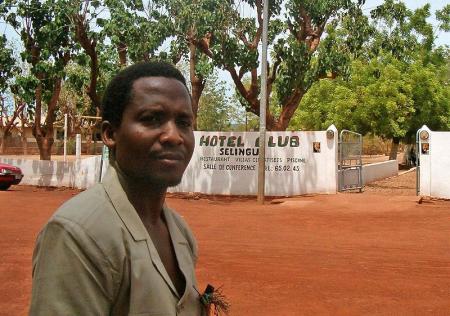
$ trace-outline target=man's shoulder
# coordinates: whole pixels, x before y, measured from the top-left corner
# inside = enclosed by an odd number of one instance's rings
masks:
[[[108,197],[102,185],[101,184],[97,184],[92,187],[82,192],[65,202],[53,215],[52,219],[62,218],[82,224],[86,221],[90,221],[101,213],[108,209],[109,202]]]
[[[87,190],[80,193],[63,204],[53,215],[42,231],[43,233],[49,226],[59,226],[64,231],[66,231],[71,238],[86,240],[91,240],[106,253],[109,253],[111,249],[122,249],[116,246],[123,243],[123,232],[125,229],[117,215],[113,206],[102,184],[97,184]]]
[[[55,224],[63,226],[67,230],[77,233],[77,232],[88,235],[96,239],[111,239],[114,231],[121,230],[121,225],[114,208],[102,184],[97,184],[92,187],[82,192],[64,203],[53,215],[50,219],[48,224],[53,225]]]

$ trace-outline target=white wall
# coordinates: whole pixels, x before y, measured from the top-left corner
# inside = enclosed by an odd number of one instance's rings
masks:
[[[419,176],[420,190],[419,195],[443,198],[450,198],[450,132],[436,132],[429,130],[428,126],[424,126],[419,130],[419,134],[423,130],[429,132],[429,139],[425,140],[419,139],[420,178]],[[424,143],[428,141],[429,145],[429,150],[428,154],[421,153],[422,143]]]
[[[266,196],[287,196],[314,193],[337,193],[337,130],[333,125],[328,129],[334,132],[334,138],[328,139],[325,131],[291,132],[268,132],[266,138]],[[258,155],[256,141],[259,136],[258,132],[236,133],[210,132],[195,132],[196,149],[180,185],[170,189],[171,192],[199,192],[207,194],[244,195],[257,195],[257,177]],[[0,161],[20,167],[25,175],[21,184],[45,186],[63,186],[81,188],[87,188],[98,182],[101,155],[72,162],[29,160],[19,158],[15,159],[0,157]],[[396,161],[363,166],[363,183],[397,174],[398,170]],[[321,142],[321,152],[313,152],[313,142]],[[106,160],[102,169],[104,173],[108,165]],[[238,168],[249,170],[234,170]]]
[[[100,164],[101,156],[94,156],[84,159],[70,162],[56,161],[46,161],[15,158],[10,158],[0,157],[1,162],[10,164],[20,167],[24,175],[24,176],[20,184],[41,186],[70,187],[84,189],[94,185],[98,180],[100,169]],[[107,168],[107,164],[103,168],[103,172]]]
[[[362,167],[362,185],[364,185],[372,182],[378,180],[398,175],[398,164],[397,160],[392,160],[364,165]],[[358,171],[355,167],[355,169],[345,169],[345,176],[343,179],[344,183],[342,184],[345,186],[350,186],[358,182]],[[340,169],[339,173],[343,173]]]
[[[398,175],[398,160],[390,160],[384,162],[374,163],[366,165],[363,165],[362,170],[362,176],[363,184],[365,184],[378,180]]]
[[[337,189],[336,175],[337,169],[337,129],[332,125],[329,129],[334,131],[333,139],[327,139],[325,131],[293,132],[268,132],[266,138],[266,183],[265,190],[267,196],[286,196],[313,193],[336,193]],[[255,143],[260,133],[254,132],[230,133],[222,132],[195,132],[196,147],[193,156],[180,185],[169,190],[173,192],[200,192],[208,194],[247,195],[255,195],[257,191],[257,179],[258,151]],[[321,142],[321,152],[313,153],[313,142]],[[240,168],[246,170],[234,170]]]

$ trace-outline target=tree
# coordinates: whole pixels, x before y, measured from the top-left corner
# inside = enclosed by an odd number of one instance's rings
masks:
[[[0,128],[2,132],[0,146],[0,154],[5,153],[6,140],[11,134],[12,129],[19,123],[15,120],[21,115],[25,107],[24,103],[13,102],[11,107],[11,98],[8,98],[4,93],[9,89],[10,82],[17,73],[18,69],[15,59],[13,55],[13,50],[7,46],[7,40],[4,34],[0,38]]]
[[[432,25],[426,21],[431,16],[429,3],[413,11],[407,9],[404,3],[400,1],[386,0],[383,4],[371,11],[372,18],[377,25],[377,31],[374,36],[375,40],[371,43],[370,47],[374,56],[388,52],[395,58],[409,64],[423,57],[426,64],[434,46],[435,34]],[[442,21],[440,28],[445,30],[446,22],[450,17],[450,7],[448,4],[443,10],[435,12],[438,20]],[[392,159],[396,158],[397,149],[400,141],[400,137],[392,137],[393,143],[390,158]]]
[[[127,65],[129,61],[147,61],[153,59],[168,59],[167,53],[161,53],[159,49],[169,36],[173,34],[173,29],[167,17],[161,13],[165,10],[158,1],[144,1],[112,0],[104,0],[104,4],[109,12],[109,18],[97,18],[98,26],[102,27],[104,32],[116,49],[119,59],[120,66],[123,67]]]
[[[359,7],[362,2],[324,0],[320,1],[303,1],[291,0],[286,3],[286,17],[283,21],[280,17],[282,1],[271,1],[269,9],[270,20],[269,29],[269,39],[272,50],[272,61],[269,67],[267,89],[270,94],[275,87],[278,97],[277,104],[281,109],[278,116],[274,116],[269,106],[267,110],[267,126],[269,130],[282,130],[286,129],[302,98],[313,82],[325,77],[334,76],[345,71],[346,57],[341,47],[335,47],[333,39],[320,43],[327,26],[335,23],[347,15],[363,15]],[[263,4],[262,0],[250,1],[243,1],[238,4],[228,1],[194,1],[198,7],[209,5],[214,8],[214,13],[224,18],[216,19],[201,16],[203,27],[193,34],[191,42],[216,65],[229,73],[238,91],[248,104],[248,109],[259,116],[259,103],[258,46],[262,33],[262,20]],[[256,14],[253,18],[240,15],[240,5],[251,8]],[[243,83],[246,73],[251,79],[251,84],[248,88]]]
[[[3,99],[3,94],[7,89],[9,85],[8,81],[13,77],[16,69],[16,62],[13,55],[13,50],[7,46],[7,40],[5,35],[1,35],[0,38],[0,94]]]
[[[426,55],[410,64],[400,61],[391,55],[384,55],[373,59],[368,63],[364,60],[356,60],[352,63],[350,80],[343,80],[339,77],[335,80],[322,80],[313,86],[303,100],[302,107],[291,123],[291,128],[310,129],[323,129],[333,123],[340,129],[349,129],[365,134],[370,133],[380,136],[385,139],[396,139],[397,144],[402,140],[413,142],[417,130],[424,124],[435,130],[444,130],[449,129],[450,114],[449,87],[445,82],[447,62],[436,65],[430,63],[425,64]],[[396,159],[397,148],[394,144],[391,148],[390,159]]]
[[[97,11],[100,5],[100,1],[86,1],[80,0],[78,3],[68,6],[69,11],[67,13],[70,20],[73,39],[80,45],[89,59],[90,73],[89,79],[85,85],[85,90],[91,101],[93,106],[96,110],[96,115],[99,116],[101,105],[101,98],[98,92],[97,86],[100,73],[98,43],[104,41],[105,37],[99,32],[91,31],[91,24],[96,21],[99,13]],[[85,64],[84,56],[79,56],[78,60],[81,64]]]
[[[72,44],[69,37],[69,28],[70,22],[65,12],[67,3],[60,1],[45,1],[31,0],[27,2],[15,0],[5,0],[0,9],[5,20],[20,34],[25,49],[21,54],[22,58],[30,65],[31,77],[29,81],[35,83],[34,92],[34,121],[32,125],[33,134],[38,144],[41,160],[51,160],[51,149],[54,142],[54,129],[53,124],[56,117],[57,103],[61,89],[65,66],[70,61]]]
[[[424,124],[428,124],[437,129],[447,128],[449,115],[447,98],[448,90],[444,77],[449,71],[444,48],[434,49],[434,30],[426,20],[430,16],[429,4],[414,11],[408,10],[401,1],[386,0],[383,4],[371,11],[372,23],[367,29],[371,39],[363,44],[352,57],[354,59],[348,80],[323,81],[314,85],[310,94],[305,97],[303,107],[293,121],[294,125],[323,128],[334,122],[338,128],[352,129],[365,133],[373,133],[392,140],[390,159],[395,159],[400,140],[412,141],[416,131]],[[339,42],[346,40],[350,31],[345,29],[346,23],[336,34]],[[441,19],[445,19],[441,10]],[[319,121],[315,124],[311,124],[315,120]]]
[[[288,128],[291,130],[323,130],[328,128],[332,123],[336,126],[338,130],[346,129],[361,132],[361,127],[357,118],[354,114],[358,106],[359,101],[355,92],[352,87],[347,84],[341,77],[334,79],[326,79],[318,81],[314,84],[302,100],[301,106],[293,117]]]
[[[233,98],[226,95],[225,91],[227,90],[226,83],[218,79],[217,74],[214,74],[208,78],[205,87],[205,89],[200,99],[197,120],[198,130],[209,131],[229,131],[234,129],[234,125],[239,123],[239,115],[237,105]]]
[[[415,112],[409,124],[409,128],[406,134],[406,141],[414,143],[417,130],[425,124],[432,130],[450,130],[450,88],[449,83],[450,75],[449,71],[450,61],[450,49],[445,49],[437,49],[433,55],[441,55],[441,57],[431,56],[428,55],[421,59],[414,62],[409,69],[412,85],[412,96]]]
[[[197,129],[197,116],[200,104],[199,103],[207,81],[214,71],[214,66],[212,62],[203,52],[199,47],[208,46],[210,38],[211,28],[217,25],[221,25],[226,21],[227,13],[223,8],[228,8],[227,2],[209,1],[192,1],[188,2],[181,0],[170,0],[165,1],[169,17],[173,26],[173,35],[175,36],[171,46],[171,55],[173,60],[181,59],[189,61],[189,70],[188,74],[191,87],[192,102],[192,106],[194,117],[194,129]]]
[[[94,107],[85,85],[90,79],[91,73],[91,67],[87,65],[83,66],[78,63],[70,62],[66,68],[67,75],[63,85],[58,103],[57,121],[62,122],[66,113],[68,120],[68,137],[73,137],[76,133],[81,133],[87,144],[87,153],[91,152],[92,137],[94,133],[99,126],[98,112],[99,108]]]

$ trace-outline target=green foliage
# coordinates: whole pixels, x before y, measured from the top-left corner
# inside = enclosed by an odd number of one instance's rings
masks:
[[[366,92],[368,97],[363,99],[363,102],[365,111],[361,111],[363,127],[365,125],[365,129],[370,131],[377,135],[383,136],[387,138],[400,137],[404,137],[407,131],[409,121],[415,111],[411,97],[412,88],[410,78],[406,76],[401,66],[393,61],[386,64],[378,64],[374,65],[379,73],[379,78],[372,84],[368,86]]]
[[[71,45],[68,35],[70,22],[64,11],[66,7],[64,1],[40,1],[34,0],[25,2],[16,0],[5,0],[3,6],[3,18],[20,33],[25,48],[21,53],[22,59],[30,65],[31,74],[40,79],[40,83],[43,89],[43,98],[47,103],[51,98],[54,82],[51,78],[64,76],[65,58],[68,55]]]
[[[359,128],[357,120],[348,120],[356,110],[358,106],[358,98],[356,93],[348,86],[346,82],[340,79],[333,80],[329,79],[324,79],[314,84],[313,86],[303,99],[301,108],[296,113],[291,121],[289,128],[291,130],[324,130],[333,123],[339,130],[343,129],[358,130]]]
[[[415,133],[421,126],[425,124],[432,130],[450,130],[450,87],[448,84],[448,70],[450,59],[447,59],[447,63],[442,65],[436,65],[429,63],[426,65],[420,60],[411,65],[409,72],[412,84],[412,99],[414,103],[415,110],[415,114],[410,123],[407,135],[410,141],[414,139]]]
[[[173,35],[173,26],[166,15],[162,14],[161,4],[157,1],[150,1],[145,4],[141,1],[117,0],[104,0],[104,5],[108,10],[109,14],[109,18],[101,18],[97,19],[98,24],[103,30],[113,45],[119,51],[126,51],[128,57],[130,61],[135,62],[150,59],[156,57],[158,50],[163,43],[169,36]]]
[[[204,91],[200,99],[198,115],[197,120],[198,130],[209,131],[229,131],[233,129],[233,123],[237,123],[239,116],[238,109],[232,98],[227,97],[226,92],[227,88],[225,82],[219,81],[216,74],[214,74],[208,78]]]
[[[434,47],[435,32],[428,21],[431,15],[429,4],[411,11],[400,0],[387,0],[372,11],[370,20],[361,9],[362,0],[269,0],[269,7],[269,94],[268,129],[285,129],[302,100],[302,109],[294,116],[290,129],[323,129],[333,123],[339,127],[380,134],[384,137],[409,137],[413,130],[425,122],[432,128],[448,128],[448,109],[450,72],[448,50]],[[244,111],[259,115],[260,74],[258,46],[260,42],[262,22],[262,0],[227,1],[211,0],[156,0],[152,1],[126,0],[71,1],[67,0],[4,0],[0,5],[0,17],[20,34],[24,48],[20,53],[30,72],[14,73],[15,63],[4,36],[0,37],[0,92],[10,86],[11,90],[31,105],[37,104],[36,91],[42,91],[43,115],[47,111],[57,80],[63,78],[67,95],[83,98],[88,94],[92,75],[88,70],[92,60],[76,37],[75,17],[80,15],[88,38],[96,51],[98,61],[96,93],[101,95],[110,77],[127,63],[156,58],[177,62],[181,60],[192,62],[191,80],[198,83],[200,92],[206,79],[219,68],[229,72],[233,78],[242,108],[236,115],[234,104],[222,90],[226,89],[213,78],[208,81],[200,106],[199,127],[203,129],[227,129],[242,122]],[[435,14],[441,30],[450,31],[450,5],[446,5]],[[85,101],[76,100],[75,104],[83,104],[84,113],[94,113],[94,109],[84,110]],[[69,58],[73,62],[66,68]]]
[[[0,37],[0,95],[8,88],[8,82],[14,75],[17,70],[16,62],[13,56],[13,50],[7,46],[7,40],[5,34]]]
[[[440,26],[440,29],[444,31],[449,32],[450,30],[450,4],[447,4],[445,7],[440,10],[439,9],[436,13],[436,19],[441,22]]]
[[[450,111],[449,84],[450,73],[448,48],[434,48],[434,30],[427,20],[430,16],[430,6],[426,5],[413,11],[409,10],[401,1],[387,0],[372,11],[370,23],[362,34],[364,41],[353,41],[351,35],[355,25],[369,23],[364,19],[344,18],[341,25],[330,24],[328,28],[329,36],[322,41],[324,48],[328,38],[337,44],[350,49],[343,50],[343,58],[351,58],[351,68],[341,70],[338,78],[334,80],[322,80],[315,83],[303,99],[300,109],[292,119],[290,129],[323,129],[334,123],[338,129],[348,129],[367,134],[378,135],[385,139],[399,138],[409,142],[413,140],[416,131],[424,124],[435,130],[449,130]],[[445,29],[445,21],[449,11],[446,7],[437,13],[438,19],[442,22],[441,29]]]
[[[391,53],[395,57],[402,60],[408,60],[413,59],[415,54],[420,50],[431,51],[434,44],[435,34],[432,26],[428,21],[431,15],[430,10],[430,4],[427,4],[422,7],[412,11],[407,8],[403,2],[394,0],[386,0],[383,4],[371,11],[371,15],[374,25],[377,30],[373,35],[374,39],[368,46],[371,51],[371,56],[377,56],[382,51]],[[435,15],[443,18],[443,14],[438,11]],[[442,12],[446,11],[443,8]]]
[[[22,75],[17,75],[15,79],[15,83],[10,86],[11,90],[13,94],[23,100],[27,103],[31,112],[31,117],[34,117],[34,111],[35,93],[36,89],[39,84],[40,80],[33,75],[20,74]]]
[[[437,65],[424,62],[424,55],[410,64],[400,61],[388,54],[372,60],[368,63],[362,60],[355,60],[352,64],[350,80],[322,80],[315,84],[305,96],[302,102],[302,106],[291,122],[290,129],[322,130],[334,123],[338,129],[349,129],[365,134],[370,133],[387,139],[397,137],[410,142],[418,128],[425,124],[435,130],[448,130],[450,126],[450,87],[445,83],[448,78],[448,63],[441,62]]]
[[[59,115],[61,118],[63,113],[73,112],[74,116],[87,115],[93,116],[96,114],[95,110],[86,94],[85,89],[86,82],[89,82],[89,68],[81,66],[75,63],[71,63],[66,67],[67,75],[63,87],[62,94],[59,101],[60,107],[59,106],[60,111]]]

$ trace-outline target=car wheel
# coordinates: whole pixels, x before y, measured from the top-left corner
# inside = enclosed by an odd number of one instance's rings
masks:
[[[12,185],[9,184],[0,184],[0,190],[6,190]]]

